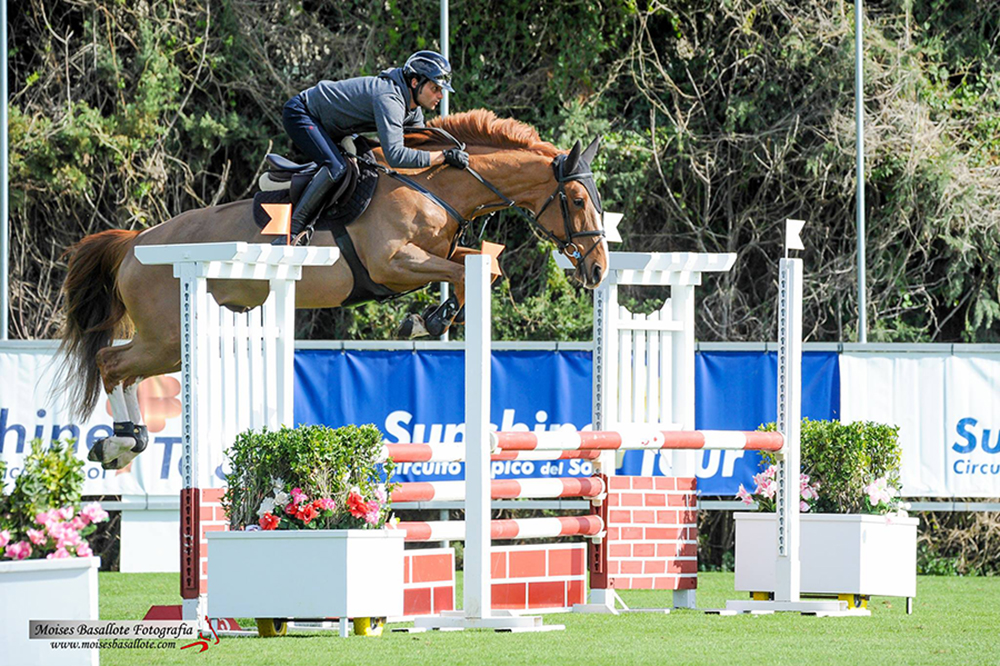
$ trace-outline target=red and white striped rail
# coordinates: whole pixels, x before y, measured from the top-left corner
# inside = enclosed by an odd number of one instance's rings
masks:
[[[404,444],[385,444],[383,451],[383,459],[390,459],[397,463],[428,462],[463,462],[466,457],[465,443],[430,444],[422,443],[406,443]],[[509,451],[494,451],[491,456],[492,461],[522,460],[541,461],[574,459],[595,460],[600,456],[600,451],[584,450],[567,450],[557,451],[545,450],[533,451],[511,450]]]
[[[649,427],[640,426],[612,431],[583,431],[577,432],[565,430],[538,432],[501,432],[491,433],[491,447],[505,451],[541,451],[655,449],[712,449],[778,451],[783,448],[784,438],[781,432],[705,431],[664,431]]]
[[[551,478],[511,480],[493,480],[491,486],[491,499],[580,497],[593,498],[603,496],[606,490],[604,481],[598,477],[582,477],[580,478]],[[463,500],[466,495],[466,485],[464,481],[441,481],[437,482],[424,482],[404,483],[392,492],[392,502],[440,501]]]
[[[490,524],[491,539],[522,539],[573,536],[600,536],[604,531],[604,523],[598,515],[587,515],[572,517],[557,517],[493,520]],[[400,522],[396,528],[406,530],[405,541],[460,541],[466,539],[466,521],[427,521],[425,522]]]

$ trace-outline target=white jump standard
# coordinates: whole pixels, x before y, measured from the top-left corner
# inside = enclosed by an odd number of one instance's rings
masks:
[[[295,282],[301,278],[302,267],[330,265],[339,258],[339,249],[324,247],[279,247],[238,242],[179,245],[138,246],[135,258],[147,265],[174,265],[174,276],[180,279],[182,406],[181,589],[183,618],[204,623],[208,616],[207,575],[202,575],[207,558],[202,526],[202,508],[212,515],[221,507],[214,497],[222,492],[223,481],[216,473],[223,463],[222,454],[242,430],[293,426],[293,376]],[[244,314],[233,313],[217,305],[208,292],[209,279],[267,280],[270,294],[262,306]]]

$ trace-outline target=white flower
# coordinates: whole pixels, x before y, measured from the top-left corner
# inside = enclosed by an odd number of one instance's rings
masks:
[[[288,504],[291,498],[288,494],[283,491],[277,491],[273,501],[273,505],[283,508]]]
[[[263,517],[265,514],[274,512],[275,504],[275,500],[271,498],[267,498],[262,501],[257,513],[258,517]]]
[[[277,493],[283,490],[285,483],[281,478],[272,478],[273,492]]]

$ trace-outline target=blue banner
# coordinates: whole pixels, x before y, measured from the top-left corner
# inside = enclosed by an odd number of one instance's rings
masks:
[[[422,351],[298,350],[295,356],[295,422],[335,426],[372,423],[384,433],[388,442],[464,442],[464,355],[462,351]],[[591,425],[592,378],[591,353],[582,351],[496,351],[492,361],[491,422],[501,430],[550,430],[562,427],[585,429]],[[775,418],[776,354],[761,352],[703,352],[696,355],[696,427],[703,429],[730,429],[751,430]],[[803,413],[810,418],[835,418],[839,411],[839,373],[836,353],[805,353]],[[734,495],[741,483],[748,486],[760,457],[751,453],[713,451],[702,453],[698,472],[700,493],[714,495]],[[552,462],[508,461],[494,463],[494,478],[590,475],[590,464],[581,460]],[[400,481],[463,479],[463,465],[456,463],[409,463],[396,468]],[[628,452],[619,473],[663,475],[665,469],[657,453]]]
[[[705,351],[695,354],[695,428],[706,430],[756,430],[760,425],[776,421],[777,354],[773,352],[754,352]],[[836,352],[808,352],[803,354],[803,382],[802,415],[815,420],[839,418],[840,384],[838,356]],[[761,455],[755,452],[729,451],[705,451],[700,454],[697,470],[699,494],[708,495],[735,495],[741,484],[753,491],[752,477],[759,471]],[[633,451],[626,454],[619,473],[627,475],[659,475],[669,468],[662,454]]]

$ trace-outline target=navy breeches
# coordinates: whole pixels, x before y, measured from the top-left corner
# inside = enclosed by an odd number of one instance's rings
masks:
[[[318,121],[309,114],[300,96],[295,96],[284,105],[282,116],[284,129],[297,147],[311,159],[321,166],[327,166],[334,180],[340,180],[346,169],[346,164],[336,144]]]

